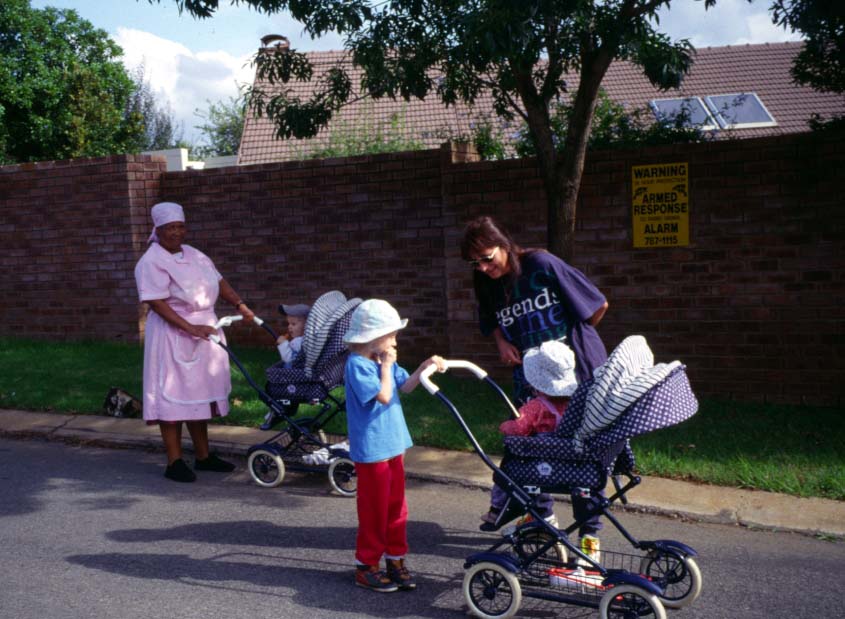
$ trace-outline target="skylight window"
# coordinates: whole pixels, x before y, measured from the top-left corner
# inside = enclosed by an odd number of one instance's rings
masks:
[[[710,130],[718,128],[716,121],[699,97],[684,97],[686,98],[657,99],[650,101],[651,108],[659,121],[686,127],[694,127],[704,130]]]
[[[777,126],[776,122],[755,93],[739,93],[722,95],[708,96],[704,98],[709,109],[723,129],[740,129]]]

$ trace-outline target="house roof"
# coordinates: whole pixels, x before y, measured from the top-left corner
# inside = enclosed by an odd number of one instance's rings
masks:
[[[622,61],[613,62],[601,84],[611,99],[631,109],[646,108],[652,99],[755,93],[774,118],[776,126],[732,130],[730,136],[736,138],[756,137],[808,131],[808,119],[815,113],[825,116],[845,113],[845,99],[841,95],[817,92],[808,87],[794,84],[789,71],[803,43],[793,42],[699,48],[693,65],[680,90],[660,91],[651,85],[635,65]],[[244,165],[303,158],[334,143],[374,134],[379,128],[386,135],[398,136],[396,151],[415,147],[436,148],[449,137],[470,136],[473,123],[485,118],[495,119],[490,94],[481,97],[472,108],[462,104],[446,107],[434,95],[425,100],[363,100],[350,104],[334,116],[328,128],[309,140],[279,140],[274,138],[273,124],[266,118],[247,115],[239,155],[239,164]],[[315,79],[323,71],[339,63],[348,63],[352,84],[359,84],[363,71],[352,66],[347,52],[312,52],[307,55],[315,67]],[[288,84],[294,96],[307,98],[313,89],[311,83]],[[569,92],[575,92],[578,75],[568,78]],[[265,84],[255,84],[271,92],[272,88]]]

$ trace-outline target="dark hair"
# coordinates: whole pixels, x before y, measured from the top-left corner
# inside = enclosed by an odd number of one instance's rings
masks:
[[[521,274],[521,257],[527,252],[515,242],[506,228],[489,216],[481,216],[467,223],[461,244],[461,254],[463,259],[469,261],[482,252],[494,247],[498,247],[506,252],[509,269],[509,274],[513,279]]]

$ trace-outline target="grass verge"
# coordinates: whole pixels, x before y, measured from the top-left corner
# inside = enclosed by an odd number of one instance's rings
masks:
[[[679,425],[633,439],[639,469],[643,474],[738,487],[787,493],[798,496],[845,500],[845,416],[842,409],[702,400],[699,414]],[[59,343],[0,337],[0,408],[98,414],[107,390],[115,385],[139,396],[141,390],[142,349],[137,345],[96,342]],[[498,424],[508,416],[503,404],[488,386],[470,377],[435,374],[435,381],[455,405],[484,449],[492,453],[502,453]],[[420,388],[402,399],[414,443],[443,449],[470,450],[469,442],[444,404]],[[234,366],[231,415],[217,423],[258,427],[266,409]],[[264,383],[264,369],[278,359],[274,349],[238,349],[239,358],[259,384]],[[345,434],[345,420],[341,414],[326,428],[328,432]],[[314,408],[303,406],[300,415],[314,414]],[[509,393],[510,385],[501,385]]]

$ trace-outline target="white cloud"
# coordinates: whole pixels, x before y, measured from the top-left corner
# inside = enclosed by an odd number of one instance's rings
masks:
[[[253,70],[249,65],[250,55],[236,57],[223,50],[194,52],[182,44],[162,38],[145,31],[119,27],[114,40],[124,49],[123,63],[131,71],[143,63],[145,72],[145,78],[160,101],[169,104],[175,119],[183,126],[185,139],[196,143],[200,138],[194,127],[202,121],[194,113],[196,109],[207,110],[207,101],[215,102],[237,96],[239,84],[252,84]]]
[[[700,47],[800,40],[799,36],[773,24],[768,10],[769,4],[765,2],[750,3],[745,0],[719,0],[713,8],[705,10],[703,1],[675,0],[668,10],[659,11],[660,21],[659,30],[667,33],[674,38],[688,38],[694,46]]]

